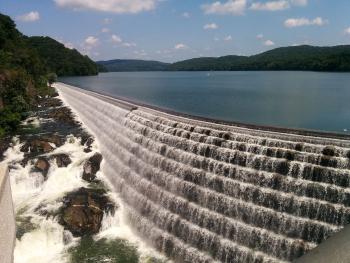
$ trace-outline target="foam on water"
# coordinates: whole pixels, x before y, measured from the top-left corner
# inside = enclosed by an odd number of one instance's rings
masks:
[[[54,262],[60,263],[67,262],[68,258],[66,253],[69,247],[77,244],[78,239],[73,239],[69,232],[65,231],[53,216],[58,210],[62,205],[61,200],[65,194],[81,187],[87,186],[87,183],[81,179],[82,162],[90,156],[84,152],[79,140],[72,135],[63,146],[56,149],[52,154],[62,152],[68,153],[73,162],[67,167],[58,168],[54,161],[50,161],[50,168],[47,175],[46,181],[41,173],[33,172],[34,163],[28,162],[24,167],[19,163],[23,158],[23,154],[20,150],[21,145],[18,140],[15,143],[5,154],[5,162],[10,165],[10,176],[13,199],[16,213],[20,225],[22,220],[30,222],[31,229],[20,238],[16,240],[16,245],[14,255],[15,262],[37,263]],[[50,213],[52,216],[45,216]]]
[[[151,257],[157,258],[162,261],[166,261],[166,258],[162,255],[161,255],[153,248],[138,236],[130,227],[130,223],[127,216],[127,212],[122,200],[117,193],[113,192],[109,192],[108,196],[114,203],[118,204],[118,208],[115,214],[105,213],[104,215],[100,231],[93,239],[98,240],[104,239],[111,240],[120,239],[127,240],[131,245],[136,247],[138,252],[140,256],[140,262],[146,262]],[[98,179],[102,180],[113,190],[113,186],[103,174],[101,173]],[[103,165],[102,168],[103,171]]]
[[[23,145],[16,136],[14,137],[12,145],[4,154],[5,158],[3,162],[10,166],[10,176],[12,192],[18,226],[20,228],[25,228],[23,236],[16,240],[16,245],[14,253],[14,263],[60,263],[69,262],[69,255],[68,251],[71,247],[79,245],[80,238],[75,238],[58,223],[56,215],[62,205],[62,199],[66,194],[82,187],[87,187],[88,183],[82,179],[83,166],[84,162],[98,151],[98,145],[95,141],[91,146],[92,152],[88,153],[84,153],[84,146],[81,145],[80,139],[71,135],[66,138],[66,142],[60,147],[55,147],[54,151],[41,155],[50,159],[50,156],[63,153],[69,155],[72,162],[66,167],[58,167],[54,159],[49,161],[50,167],[46,180],[40,172],[34,172],[34,162],[29,161],[24,167],[20,163],[24,157],[24,153],[19,150]],[[105,214],[103,218],[101,231],[93,238],[97,240],[104,238],[108,240],[121,239],[126,239],[133,245],[137,247],[142,259],[151,256],[157,255],[157,253],[140,240],[136,235],[134,235],[128,226],[123,215],[124,211],[122,204],[119,204],[115,214]],[[108,185],[103,172],[99,171],[97,174],[98,179]],[[109,192],[109,196],[117,205],[120,201],[114,193]]]

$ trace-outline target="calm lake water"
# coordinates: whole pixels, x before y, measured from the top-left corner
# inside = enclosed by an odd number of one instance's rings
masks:
[[[350,73],[285,72],[121,72],[119,73],[103,73],[97,76],[59,78],[62,82],[86,89],[103,93],[113,96],[123,97],[183,113],[229,121],[294,128],[298,128],[349,133],[350,129]]]

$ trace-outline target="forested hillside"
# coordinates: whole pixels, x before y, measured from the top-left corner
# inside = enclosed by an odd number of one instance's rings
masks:
[[[124,59],[117,59],[113,60],[103,61],[98,61],[97,64],[103,68],[110,72],[136,71],[163,71],[167,69],[167,67],[171,64],[155,61],[140,60]]]
[[[59,76],[67,76],[90,75],[94,75],[98,74],[98,69],[96,63],[91,60],[88,56],[84,56],[79,53],[76,49],[71,49],[67,48],[61,43],[49,37],[44,37],[37,36],[26,38],[29,45],[37,51],[44,63],[47,67],[49,71],[54,72]]]
[[[56,73],[59,75],[78,75],[97,74],[97,65],[87,57],[81,55],[75,50],[71,50],[67,49],[61,44],[49,38],[29,38],[25,36],[17,30],[14,21],[9,17],[0,13],[0,138],[16,130],[20,122],[25,118],[27,113],[32,107],[39,96],[46,96],[55,91],[48,86],[48,82],[54,81],[56,77]]]
[[[297,70],[320,71],[337,71],[341,72],[346,71],[350,71],[350,45],[327,47],[318,47],[303,45],[305,46],[286,47],[274,49],[257,55],[249,56],[227,56],[215,58],[210,57],[204,58],[197,58],[174,63],[169,66],[168,70],[186,70],[190,71],[199,70],[282,70]]]
[[[14,23],[10,17],[0,14],[0,138],[11,131],[15,130],[19,123],[24,117],[25,113],[29,110],[32,102],[40,92],[46,89],[47,83],[47,70],[36,51],[28,46],[23,35],[17,30]]]

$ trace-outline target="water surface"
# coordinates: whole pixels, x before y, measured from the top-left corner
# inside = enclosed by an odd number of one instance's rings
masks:
[[[130,72],[102,73],[97,76],[60,78],[62,82],[90,90],[104,93],[112,96],[123,97],[183,113],[222,120],[272,126],[340,132],[350,132],[350,73],[289,72],[261,72]]]

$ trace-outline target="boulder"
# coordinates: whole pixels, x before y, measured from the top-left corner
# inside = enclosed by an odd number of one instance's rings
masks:
[[[104,212],[114,212],[114,205],[106,196],[104,190],[90,189],[82,188],[75,192],[67,195],[64,200],[64,206],[61,212],[61,216],[60,223],[67,229],[75,236],[80,236],[96,234],[99,230],[101,226],[101,221],[102,221]]]
[[[59,154],[51,156],[56,160],[56,163],[58,167],[66,167],[72,162],[70,158],[67,154]]]
[[[100,168],[100,164],[102,160],[102,155],[98,153],[96,153],[91,157],[84,163],[83,170],[83,174],[82,178],[87,181],[90,182],[91,182],[96,178],[96,174],[99,170]]]
[[[81,133],[81,144],[84,146],[91,147],[92,143],[94,142],[94,138],[88,134],[87,133],[83,133],[82,135]]]
[[[34,167],[38,170],[46,177],[49,169],[50,168],[50,164],[49,163],[45,158],[40,157],[36,162]]]
[[[61,108],[56,108],[51,110],[48,114],[48,118],[49,117],[61,122],[74,125],[78,123],[74,120],[74,118],[70,109],[66,107],[59,107]]]
[[[81,135],[81,143],[84,147],[85,145],[84,152],[87,153],[88,153],[92,151],[91,148],[92,143],[93,145],[94,139],[94,138],[89,135],[90,134],[84,133],[82,134]]]
[[[21,151],[23,152],[42,153],[46,153],[50,152],[55,149],[55,146],[59,147],[63,145],[63,141],[61,137],[59,135],[55,134],[45,134],[47,135],[38,136],[31,138],[26,138],[26,140],[25,144],[21,147]]]
[[[51,151],[55,149],[54,148],[49,142],[42,140],[38,139],[34,139],[30,140],[30,138],[21,148],[20,150],[23,152],[29,152],[42,153],[46,153]]]
[[[47,108],[54,107],[58,107],[62,106],[62,101],[56,98],[46,98],[42,100],[41,99],[40,103],[42,107]]]
[[[59,135],[55,134],[51,134],[47,135],[44,135],[40,137],[40,139],[45,141],[51,143],[55,144],[58,148],[59,147],[63,145],[63,141],[61,137]]]
[[[336,150],[335,147],[331,146],[326,146],[322,151],[323,155],[330,156],[330,157],[335,155]]]

